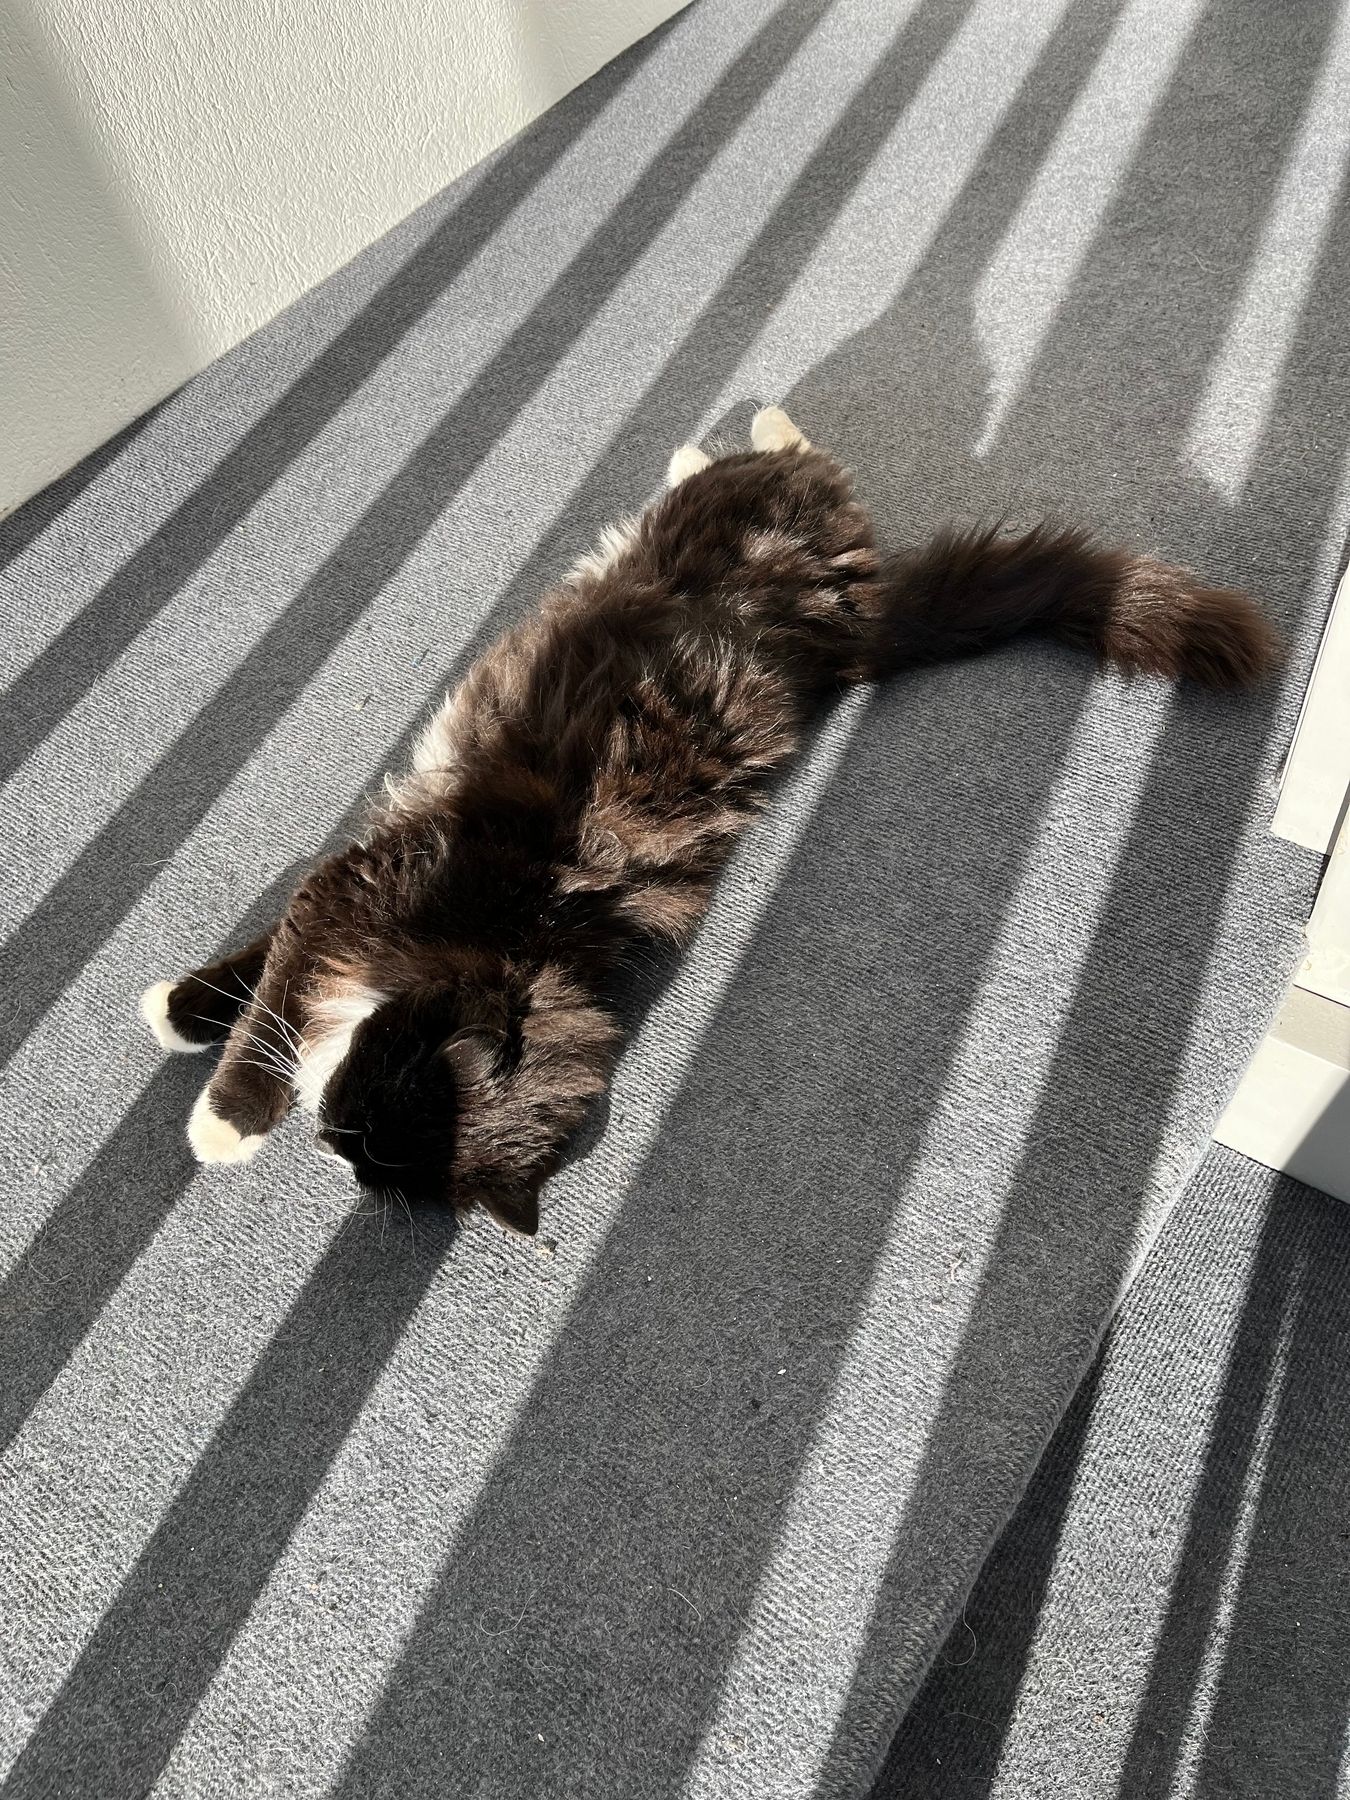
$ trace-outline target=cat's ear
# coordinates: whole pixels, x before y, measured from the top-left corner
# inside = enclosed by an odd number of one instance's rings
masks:
[[[483,1196],[482,1203],[489,1215],[508,1232],[523,1237],[535,1237],[539,1224],[539,1189],[542,1184],[542,1179],[525,1186],[488,1193]]]
[[[484,1085],[496,1078],[501,1071],[505,1042],[503,1034],[480,1028],[467,1027],[458,1031],[443,1044],[441,1052],[453,1071],[457,1085],[463,1088],[472,1088]]]

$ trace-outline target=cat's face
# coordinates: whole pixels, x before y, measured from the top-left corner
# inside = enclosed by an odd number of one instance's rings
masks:
[[[440,983],[383,999],[353,1030],[346,1052],[324,1087],[317,1123],[318,1144],[343,1158],[364,1188],[403,1196],[411,1204],[464,1205],[459,1154],[468,1121],[507,1086],[521,1059],[519,1012],[509,1013],[499,993],[493,1006],[459,984]]]
[[[324,1088],[317,1133],[319,1143],[344,1158],[361,1184],[372,1189],[398,1191],[411,1201],[449,1202],[451,1171],[460,1103],[454,1070],[444,1047],[450,1034],[442,1020],[414,998],[387,1000],[355,1028],[346,1054]]]
[[[345,1160],[363,1187],[418,1203],[461,1207],[481,1204],[507,1228],[530,1236],[537,1229],[539,1192],[591,1099],[605,1084],[615,1032],[610,1020],[551,970],[529,982],[435,983],[383,1000],[354,1028],[347,1051],[323,1088],[316,1124],[319,1146]]]

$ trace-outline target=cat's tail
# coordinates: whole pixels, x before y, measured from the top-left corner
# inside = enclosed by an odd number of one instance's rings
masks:
[[[1097,545],[1086,532],[1042,525],[1019,535],[1006,535],[999,526],[943,532],[920,548],[895,554],[883,567],[889,593],[885,616],[879,623],[874,674],[880,678],[909,666],[977,654],[1027,632],[1051,635],[1126,671],[1193,680],[1213,688],[1232,689],[1252,686],[1279,661],[1280,645],[1274,629],[1251,598],[1233,589],[1209,585],[1190,572],[1151,557]]]

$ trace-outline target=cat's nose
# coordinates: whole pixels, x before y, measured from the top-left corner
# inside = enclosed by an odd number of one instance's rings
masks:
[[[342,1162],[347,1161],[338,1151],[330,1147],[320,1138],[314,1138],[313,1146],[318,1156],[326,1160]]]

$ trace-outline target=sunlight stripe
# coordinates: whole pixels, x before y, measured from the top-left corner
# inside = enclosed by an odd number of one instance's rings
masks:
[[[975,291],[974,313],[977,336],[989,363],[989,403],[976,450],[987,456],[1022,391],[1043,342],[1129,166],[1158,101],[1204,8],[1205,0],[1133,0],[1117,21],[1088,81],[1058,135],[1055,144]]]
[[[841,1638],[847,1624],[859,1650],[890,1555],[895,1518],[922,1470],[927,1431],[942,1406],[943,1382],[878,1384],[877,1369],[904,1370],[916,1288],[936,1291],[922,1318],[925,1353],[939,1377],[957,1354],[983,1269],[966,1248],[974,1238],[987,1250],[996,1240],[996,1222],[1020,1163],[1018,1147],[1032,1121],[1096,933],[1151,765],[1147,747],[1160,743],[1168,718],[1168,700],[1113,684],[1095,689],[1076,724],[1048,811],[1005,908],[951,1067],[906,1173],[889,1235],[827,1401],[822,1407],[721,1694],[703,1735],[684,1792],[693,1800],[733,1790],[750,1794],[773,1792],[774,1761],[781,1752],[796,1768],[816,1763],[827,1751],[830,1724],[848,1696],[854,1667]],[[988,1231],[966,1229],[935,1268],[934,1220],[909,1214],[905,1194],[939,1192],[956,1179],[967,1210],[974,1195],[985,1196]],[[1116,784],[1104,793],[1099,780],[1103,747],[1119,741],[1126,711],[1141,754],[1126,766],[1112,766]],[[1019,1040],[1015,1080],[1008,1080],[1004,1018],[1031,1005],[1040,1011]],[[971,1163],[971,1114],[997,1093],[981,1161]],[[741,1729],[744,1721],[763,1712],[770,1696],[782,1697],[773,1731]],[[1087,807],[1097,819],[1093,857],[1085,858],[1081,820]],[[1027,994],[1028,971],[1037,971],[1038,995]],[[794,1704],[802,1691],[814,1697],[809,1711]]]
[[[1184,456],[1229,503],[1238,501],[1260,448],[1317,267],[1321,247],[1343,193],[1350,150],[1350,8],[1342,7],[1251,261],[1247,281],[1186,437]]]

